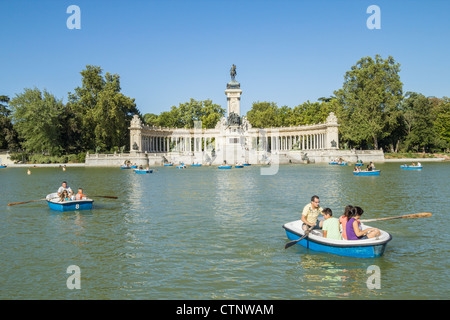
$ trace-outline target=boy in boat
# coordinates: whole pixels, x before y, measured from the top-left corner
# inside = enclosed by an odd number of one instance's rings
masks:
[[[303,210],[302,213],[301,220],[304,224],[303,223],[303,228],[305,231],[309,227],[313,227],[313,229],[321,229],[323,221],[319,221],[318,217],[320,213],[321,214],[323,215],[323,210],[319,205],[320,201],[319,200],[319,196],[315,195],[311,197],[311,203],[306,205]]]
[[[78,192],[75,197],[76,200],[81,200],[85,198],[87,198],[87,196],[83,194],[83,190],[84,189],[80,188],[79,187]]]
[[[334,217],[332,217],[332,210],[329,208],[325,208],[324,210],[323,208],[323,213],[325,220],[322,227],[323,233],[323,237],[326,238],[331,239],[342,240],[342,239],[340,231],[340,223],[338,219]]]
[[[72,196],[73,194],[73,193],[72,189],[68,186],[66,181],[63,181],[62,184],[61,188],[60,186],[57,192],[58,196],[62,196],[61,195],[65,189],[67,191],[69,196]]]

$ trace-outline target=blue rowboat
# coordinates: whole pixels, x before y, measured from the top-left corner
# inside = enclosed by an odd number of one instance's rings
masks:
[[[154,171],[152,170],[134,170],[136,174],[137,173],[151,173]]]
[[[338,163],[336,162],[330,162],[329,165],[338,165]]]
[[[219,166],[218,169],[230,169],[233,167],[231,166]]]
[[[341,163],[335,162],[330,162],[329,165],[347,165],[347,163],[345,162]]]
[[[250,166],[252,165],[248,163],[244,163],[243,166]]]
[[[164,164],[164,166],[173,166],[173,164]]]
[[[413,166],[405,165],[401,165],[400,168],[403,169],[421,169],[424,167],[420,166]]]
[[[6,168],[7,166],[6,165],[2,165],[1,167],[0,165],[0,168]]]
[[[245,166],[241,165],[235,165],[235,168],[242,168]]]
[[[381,171],[382,170],[375,170],[371,171],[353,171],[354,176],[355,175],[368,176],[379,176]]]
[[[199,164],[192,164],[191,167],[200,167],[203,165]]]
[[[175,167],[178,169],[182,169],[186,168],[186,166],[182,165]]]
[[[363,166],[363,163],[356,163],[355,166]]]
[[[315,251],[330,253],[342,256],[362,258],[371,258],[383,256],[387,243],[393,238],[390,234],[380,229],[381,234],[380,237],[362,240],[339,240],[324,238],[321,230],[314,230],[306,237],[297,243],[308,249]],[[304,235],[304,231],[302,228],[303,223],[300,219],[283,225],[288,238],[292,241],[300,239]],[[362,229],[370,228],[369,226],[362,224]]]
[[[47,195],[46,199],[50,209],[63,212],[67,211],[90,210],[93,208],[93,204],[94,200],[90,199],[77,200],[73,200],[62,202],[59,201],[59,197],[56,193],[52,193],[48,195]]]
[[[137,168],[137,165],[134,165],[129,168]]]
[[[131,169],[131,167],[127,166],[122,166],[119,168],[124,169]]]

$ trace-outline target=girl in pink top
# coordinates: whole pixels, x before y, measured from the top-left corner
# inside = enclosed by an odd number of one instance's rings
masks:
[[[344,215],[339,218],[339,222],[341,223],[342,227],[342,235],[343,239],[347,240],[346,227],[346,225],[349,219],[349,215],[350,211],[353,207],[354,206],[348,205],[345,208],[345,210]]]

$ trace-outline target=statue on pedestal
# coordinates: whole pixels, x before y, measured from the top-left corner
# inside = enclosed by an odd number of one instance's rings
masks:
[[[236,70],[236,66],[233,64],[230,70],[231,80],[234,81],[235,81],[235,77],[237,73]]]

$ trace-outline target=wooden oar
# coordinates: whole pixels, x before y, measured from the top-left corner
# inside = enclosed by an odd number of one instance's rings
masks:
[[[32,202],[43,201],[47,199],[39,199],[37,200],[33,200],[21,202],[9,203],[8,202],[8,206],[23,204]]]
[[[359,220],[362,222],[366,222],[379,221],[395,219],[415,218],[417,218],[431,217],[433,213],[417,213],[415,214],[410,214],[399,216],[393,217],[379,218],[375,219],[371,219]]]
[[[92,197],[107,198],[114,199],[118,199],[118,197],[114,196],[109,196],[95,195],[91,195],[93,196],[89,196],[87,197]]]
[[[302,240],[309,235],[310,231],[312,230],[314,226],[311,227],[307,230],[305,231],[305,235],[300,238],[300,239],[289,242],[285,245],[285,249],[286,249],[293,245]]]

